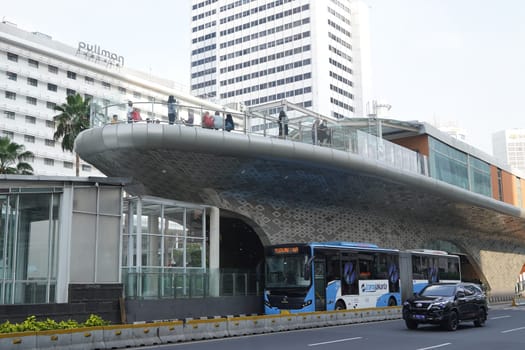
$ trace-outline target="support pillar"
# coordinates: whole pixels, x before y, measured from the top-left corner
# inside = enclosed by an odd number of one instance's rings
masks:
[[[220,296],[220,274],[219,270],[220,258],[220,241],[219,237],[220,229],[220,213],[219,208],[215,207],[211,207],[210,210],[209,251],[209,292],[210,296]]]

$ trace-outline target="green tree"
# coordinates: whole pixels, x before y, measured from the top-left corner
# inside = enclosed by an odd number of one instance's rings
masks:
[[[62,150],[74,151],[74,142],[79,133],[89,128],[90,124],[89,111],[89,99],[84,100],[79,93],[67,96],[66,103],[55,107],[54,109],[61,113],[54,117],[56,128],[54,135],[54,140],[57,141],[61,140]],[[80,162],[78,154],[76,154],[76,176],[79,176],[79,166]]]
[[[24,146],[11,141],[8,137],[0,137],[0,174],[18,174],[29,175],[33,174],[33,169],[31,165],[24,161],[29,158],[33,157],[33,153],[29,151],[26,151]]]

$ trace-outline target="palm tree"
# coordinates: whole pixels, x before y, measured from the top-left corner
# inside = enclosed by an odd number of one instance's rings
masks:
[[[29,151],[25,151],[25,146],[10,141],[9,137],[0,137],[0,174],[16,174],[31,175],[33,174],[33,170],[32,166],[28,163],[23,160],[33,157],[33,153]]]
[[[61,113],[57,115],[54,118],[56,125],[56,130],[54,134],[54,140],[57,141],[62,138],[62,150],[74,151],[74,141],[80,132],[89,128],[90,124],[89,113],[89,99],[84,100],[79,93],[67,96],[66,103],[59,106],[55,106],[55,110]],[[79,164],[80,162],[78,154],[76,154],[76,176],[79,176]]]

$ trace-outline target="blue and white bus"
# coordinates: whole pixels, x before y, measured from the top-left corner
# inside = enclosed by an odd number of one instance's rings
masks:
[[[413,291],[417,292],[426,284],[433,282],[460,281],[460,257],[439,251],[419,250],[403,251],[381,248],[374,244],[346,242],[327,242],[325,243],[307,243],[278,245],[267,247],[265,262],[265,285],[264,302],[266,314],[275,314],[285,312],[296,313],[329,310],[365,308],[401,305],[400,266],[400,253],[409,258],[403,260],[409,264],[406,271],[412,271]]]

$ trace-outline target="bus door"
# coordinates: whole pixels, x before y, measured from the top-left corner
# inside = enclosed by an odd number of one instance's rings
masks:
[[[325,290],[326,280],[326,264],[324,256],[316,256],[314,260],[314,275],[315,309],[317,311],[322,311],[326,310],[326,294]]]

